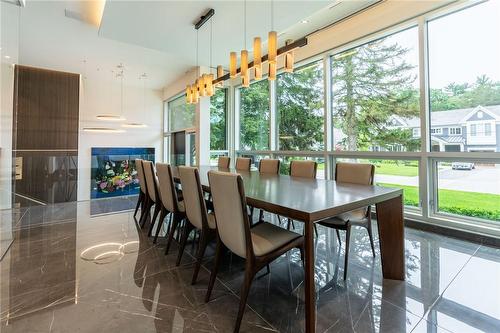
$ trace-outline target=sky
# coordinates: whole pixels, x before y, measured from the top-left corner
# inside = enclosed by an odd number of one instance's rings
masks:
[[[443,88],[452,82],[459,83],[473,83],[479,75],[485,74],[494,81],[500,81],[500,0],[492,0],[433,20],[428,23],[429,61],[430,88]],[[397,43],[410,50],[406,56],[406,61],[416,66],[414,74],[418,75],[418,29],[415,27],[388,37],[387,43]],[[413,86],[418,87],[418,79]]]

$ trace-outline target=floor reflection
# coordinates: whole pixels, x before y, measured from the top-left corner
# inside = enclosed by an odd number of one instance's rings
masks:
[[[143,230],[138,229],[129,207],[135,203],[135,198],[116,198],[90,202],[85,202],[26,208],[22,211],[2,211],[2,217],[9,217],[13,242],[0,263],[0,315],[2,332],[98,332],[231,332],[237,311],[239,289],[244,275],[244,262],[229,252],[225,254],[211,302],[204,302],[214,248],[210,245],[197,285],[190,285],[196,248],[194,244],[189,245],[180,267],[175,267],[176,246],[168,256],[164,256],[164,239],[154,246]],[[343,281],[345,243],[343,234],[341,247],[333,230],[320,227],[316,243],[317,332],[500,332],[500,250],[412,229],[406,229],[406,281],[384,280],[382,276],[379,249],[373,259],[365,230],[355,229],[352,236],[347,280]],[[298,251],[292,251],[272,264],[270,273],[260,272],[253,284],[242,326],[242,332],[302,332],[304,324],[303,281],[302,265]],[[297,232],[302,225],[296,222]]]

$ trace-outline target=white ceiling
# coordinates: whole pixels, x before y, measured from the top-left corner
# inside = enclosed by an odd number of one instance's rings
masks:
[[[65,17],[65,9],[69,9],[73,14],[83,13],[81,18],[85,21],[84,6],[89,2],[81,1],[27,1],[27,6],[21,9],[20,44],[20,63],[60,70],[76,72],[111,80],[111,70],[119,63],[126,64],[125,79],[127,85],[142,85],[139,76],[146,71],[148,75],[147,85],[152,88],[162,88],[192,68],[196,63],[195,45],[196,39],[194,24],[209,8],[214,8],[216,13],[213,18],[213,66],[220,64],[227,68],[229,51],[240,51],[243,46],[243,1],[108,1],[105,6],[100,29],[77,19]],[[297,39],[328,24],[339,20],[377,1],[373,0],[347,1],[274,1],[274,29],[278,31],[280,44],[284,44],[286,39]],[[267,33],[271,28],[270,1],[247,1],[247,48],[251,49],[252,38],[259,35],[265,42]],[[199,30],[199,65],[209,65],[209,22]],[[306,25],[300,22],[307,19]],[[86,67],[82,64],[86,58]]]

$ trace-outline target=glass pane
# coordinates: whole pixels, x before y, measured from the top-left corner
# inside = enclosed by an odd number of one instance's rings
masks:
[[[418,67],[418,31],[415,27],[363,45],[332,56],[332,105],[334,146],[334,150],[365,151],[420,151],[420,143],[419,94]]]
[[[218,164],[218,158],[221,156],[228,156],[228,151],[218,151],[214,152],[210,152],[210,165],[213,166],[217,166]]]
[[[455,162],[438,162],[436,171],[438,180],[438,211],[458,215],[496,221],[500,221],[500,164],[469,161],[459,161]]]
[[[258,170],[259,166],[260,160],[270,158],[270,156],[268,155],[248,154],[246,153],[237,153],[238,157],[252,158],[251,159],[251,170]]]
[[[249,88],[240,88],[240,150],[264,150],[269,149],[269,85],[268,80],[262,80],[251,84]]]
[[[227,145],[226,142],[226,121],[227,99],[226,97],[227,89],[217,89],[214,95],[210,99],[211,103],[210,110],[210,150],[225,150]]]
[[[500,86],[500,1],[489,1],[434,20],[428,23],[429,58],[431,126],[430,138],[432,151],[456,152],[460,151],[491,152],[500,150]]]
[[[325,179],[325,159],[321,157],[322,158],[314,157],[291,156],[278,156],[277,158],[281,160],[280,167],[280,173],[285,175],[289,175],[290,171],[290,162],[293,160],[311,160],[316,161],[317,165],[317,169],[316,176],[317,179]]]
[[[174,131],[194,127],[195,119],[195,104],[186,104],[185,97],[181,96],[173,100],[168,103],[169,115],[169,130]]]
[[[298,69],[291,73],[283,73],[278,76],[277,81],[277,102],[279,137],[279,150],[322,150],[324,146],[324,97],[323,74],[323,61],[319,61]]]
[[[337,162],[366,163],[373,164],[375,165],[375,184],[379,186],[395,188],[402,188],[404,192],[404,202],[405,206],[418,207],[420,206],[419,193],[419,162],[411,160],[393,160],[371,159],[337,159]]]

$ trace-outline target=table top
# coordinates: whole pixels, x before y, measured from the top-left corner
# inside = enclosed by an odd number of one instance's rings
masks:
[[[209,192],[208,171],[213,170],[240,174],[243,180],[248,204],[254,207],[305,222],[312,222],[331,217],[359,208],[389,200],[403,195],[402,189],[388,188],[377,186],[370,186],[336,182],[332,180],[301,178],[284,175],[268,174],[261,174],[257,171],[245,171],[219,168],[215,166],[198,166],[202,187]],[[178,172],[176,167],[173,167],[173,176],[178,182]]]

